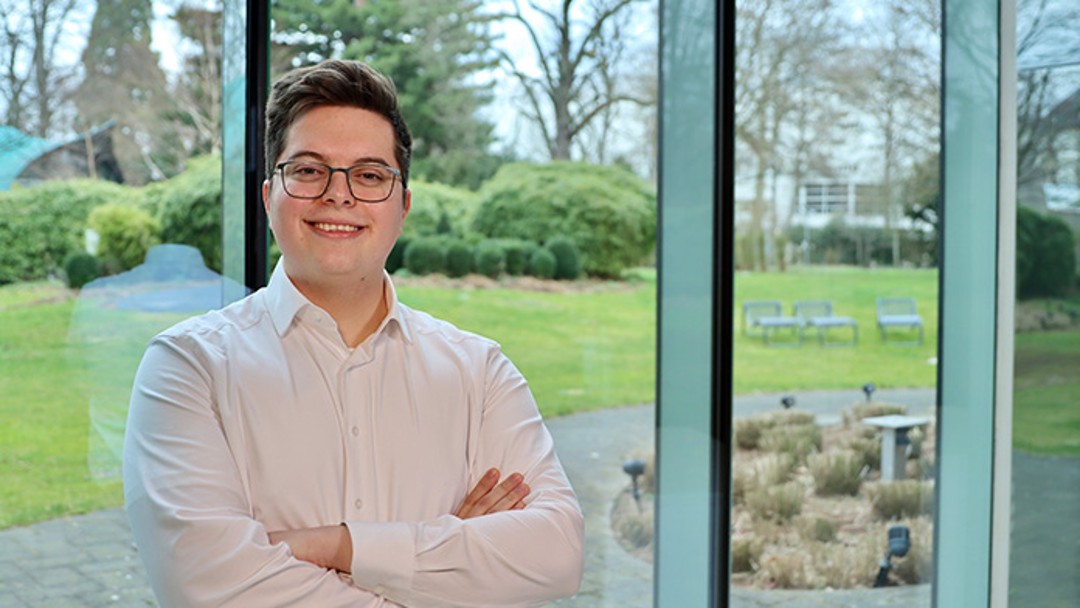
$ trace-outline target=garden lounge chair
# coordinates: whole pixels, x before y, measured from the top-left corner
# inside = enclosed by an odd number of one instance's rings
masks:
[[[916,304],[914,298],[877,298],[877,322],[883,342],[887,342],[887,329],[891,327],[902,327],[908,329],[918,329],[918,338],[916,342],[906,342],[906,344],[914,344],[921,345],[924,339],[923,322],[920,315],[916,314]]]
[[[800,320],[795,317],[783,315],[781,302],[772,300],[762,300],[760,301],[747,301],[743,303],[743,334],[750,336],[761,336],[765,345],[770,346],[770,336],[775,337],[777,331],[787,328],[792,330],[792,334],[798,342],[772,342],[772,344],[782,344],[801,345],[802,340]]]
[[[858,345],[858,323],[851,317],[833,315],[832,301],[822,300],[795,301],[794,308],[794,314],[801,322],[800,332],[805,332],[808,328],[816,331],[818,341],[821,346],[840,345]],[[852,335],[851,341],[829,342],[827,338],[828,329],[850,327]]]

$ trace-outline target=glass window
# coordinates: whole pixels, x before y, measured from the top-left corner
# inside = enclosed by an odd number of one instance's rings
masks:
[[[939,274],[936,245],[940,147],[941,7],[935,2],[900,3],[738,0],[735,17],[735,200],[744,213],[735,219],[734,350],[732,381],[734,415],[730,504],[730,606],[756,606],[768,603],[869,605],[883,603],[930,606],[934,558],[934,505],[936,470]]]
[[[1013,387],[1011,533],[1008,595],[1011,606],[1066,606],[1080,598],[1080,583],[1073,574],[1080,568],[1080,556],[1075,543],[1076,534],[1062,528],[1074,521],[1080,496],[1080,385],[1073,370],[1080,369],[1080,300],[1077,296],[1077,236],[1080,232],[1080,38],[1080,11],[1070,2],[1019,1],[1016,10],[1017,69],[1016,248],[1016,301]]]
[[[0,2],[0,50],[5,58],[0,89],[0,156],[0,352],[0,537],[4,547],[17,547],[27,573],[5,573],[4,596],[19,605],[70,603],[140,603],[152,598],[131,544],[121,506],[120,457],[131,383],[146,344],[158,332],[184,318],[216,308],[243,293],[243,286],[223,277],[222,210],[222,12],[220,4],[133,0],[92,2]],[[30,569],[64,572],[67,579],[30,577]],[[48,560],[48,566],[35,566],[33,559]]]

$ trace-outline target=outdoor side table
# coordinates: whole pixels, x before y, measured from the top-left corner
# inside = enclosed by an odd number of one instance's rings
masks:
[[[883,482],[904,479],[906,475],[906,451],[910,441],[907,434],[912,428],[929,424],[931,419],[898,415],[887,415],[862,419],[863,423],[882,428],[881,466]]]

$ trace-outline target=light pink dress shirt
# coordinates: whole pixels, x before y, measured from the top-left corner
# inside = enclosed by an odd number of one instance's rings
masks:
[[[222,310],[188,320],[158,335],[149,346],[135,379],[124,449],[124,487],[127,511],[140,554],[159,602],[165,606],[357,606],[529,606],[576,592],[583,568],[583,518],[524,378],[493,342],[400,304],[388,276],[384,282],[389,314],[376,333],[355,349],[346,347],[332,318],[297,291],[279,264],[268,287]],[[353,541],[352,579],[294,558],[286,544],[269,544],[269,531],[339,524],[345,522]],[[524,509],[464,520],[450,514],[489,467],[521,472],[532,490]]]

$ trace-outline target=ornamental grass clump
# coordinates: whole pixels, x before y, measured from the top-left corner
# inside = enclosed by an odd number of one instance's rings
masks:
[[[822,436],[821,429],[815,424],[806,424],[791,426],[774,426],[763,431],[759,444],[760,448],[767,451],[794,455],[797,461],[802,461],[811,453],[820,451],[822,446]]]
[[[764,548],[764,544],[763,540],[755,536],[738,536],[731,539],[731,567],[733,573],[752,572],[758,568]]]
[[[795,524],[800,537],[805,541],[822,543],[835,541],[838,527],[835,521],[824,517],[816,516],[801,516],[796,519]]]
[[[807,459],[807,465],[814,482],[815,493],[819,496],[838,496],[843,495],[854,496],[858,494],[859,489],[868,470],[863,456],[849,450],[842,450],[826,453],[810,454]]]
[[[907,409],[905,406],[874,402],[866,402],[864,403],[857,403],[843,408],[842,413],[843,422],[847,427],[866,418],[889,415],[907,415]]]
[[[804,500],[804,491],[802,485],[796,482],[790,482],[779,485],[772,485],[756,488],[748,492],[746,496],[746,506],[754,517],[761,520],[769,520],[779,522],[788,522],[801,511]]]
[[[880,521],[889,521],[920,516],[931,512],[933,501],[933,482],[913,479],[907,479],[888,482],[878,482],[866,485],[865,492],[871,503],[873,513]]]

